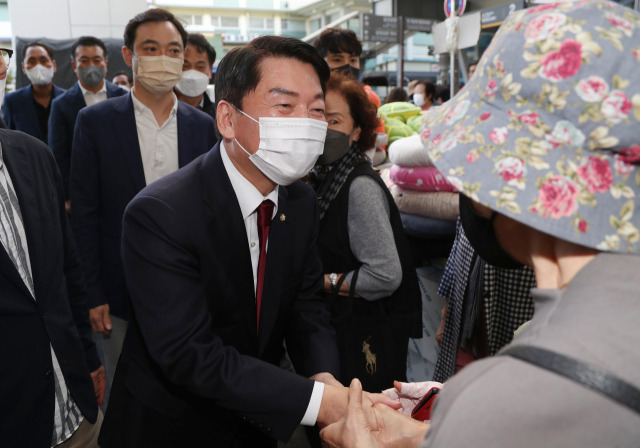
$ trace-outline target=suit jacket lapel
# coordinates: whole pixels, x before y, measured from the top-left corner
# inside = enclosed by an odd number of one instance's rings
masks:
[[[262,353],[276,322],[279,309],[282,285],[282,281],[287,264],[286,260],[291,248],[289,243],[291,240],[290,236],[291,224],[286,218],[288,214],[288,192],[282,185],[279,189],[277,213],[271,223],[268,240],[267,260],[261,309],[259,343],[259,353]]]
[[[178,104],[177,116],[178,132],[178,160],[180,168],[188,164],[201,154],[200,149],[200,145],[192,145],[193,137],[194,136],[201,134],[201,130],[198,130],[194,125],[194,120],[189,120],[187,119],[192,112],[188,108],[190,107],[180,102]]]
[[[113,100],[119,102],[114,108],[116,114],[111,118],[114,132],[119,142],[118,147],[123,154],[136,191],[142,190],[146,185],[142,160],[139,143],[131,93]]]
[[[82,108],[86,107],[86,103],[81,89],[80,88],[78,83],[76,82],[70,90],[72,92],[70,100],[71,104],[70,103],[71,108],[77,116],[77,114]]]
[[[211,212],[208,228],[209,236],[216,250],[224,260],[224,265],[228,280],[233,286],[244,325],[248,334],[256,338],[256,318],[255,295],[250,252],[242,213],[220,155],[220,142],[205,156],[202,170],[204,189],[204,200]]]
[[[10,151],[6,150],[8,143],[2,138],[3,150],[3,160],[7,168],[13,184],[20,208],[24,228],[27,240],[32,276],[36,297],[42,274],[41,264],[44,258],[42,252],[43,244],[40,231],[42,218],[39,213],[38,203],[33,187],[39,183],[31,176],[32,171],[28,165],[28,160],[20,155],[20,151]],[[12,261],[4,248],[0,257],[0,270],[29,297],[33,298]],[[29,148],[19,148],[24,151]]]

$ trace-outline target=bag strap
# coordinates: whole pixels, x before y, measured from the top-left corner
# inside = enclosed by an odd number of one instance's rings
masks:
[[[513,346],[507,348],[499,353],[500,356],[509,356],[527,362],[565,377],[606,396],[620,404],[629,408],[640,415],[640,389],[600,367],[548,350],[532,346]]]

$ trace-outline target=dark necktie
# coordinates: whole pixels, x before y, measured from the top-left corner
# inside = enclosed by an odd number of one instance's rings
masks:
[[[259,323],[261,306],[261,302],[266,265],[266,246],[273,212],[274,204],[271,200],[266,200],[262,202],[258,208],[258,228],[260,247],[259,261],[257,273],[256,296],[257,318],[257,332],[259,332]]]

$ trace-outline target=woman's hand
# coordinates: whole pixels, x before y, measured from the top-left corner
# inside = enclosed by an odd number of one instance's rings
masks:
[[[429,381],[425,382],[403,383],[403,382],[394,381],[394,388],[383,391],[382,393],[397,401],[402,405],[401,413],[405,415],[411,417],[411,412],[418,403],[432,387],[442,388],[443,384],[438,382]]]
[[[387,447],[410,448],[417,447],[423,439],[429,426],[406,417],[399,412],[384,404],[377,404],[373,406],[363,398],[362,386],[359,380],[353,379],[349,391],[347,411],[342,419],[328,426],[321,431],[320,436],[328,447],[337,447],[354,448],[358,447],[377,448]]]

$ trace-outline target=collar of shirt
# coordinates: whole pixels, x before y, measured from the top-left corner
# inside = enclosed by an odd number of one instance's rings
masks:
[[[153,115],[153,111],[145,105],[138,99],[132,91],[131,96],[133,103],[134,112],[136,116],[139,116],[147,111]],[[176,95],[172,92],[173,100],[173,104],[172,109],[170,113],[169,119],[160,127],[164,126],[169,120],[177,115],[178,105],[178,101]]]
[[[274,208],[272,217],[276,215],[278,206],[278,186],[266,196],[262,195],[253,184],[252,184],[238,171],[226,152],[223,140],[220,144],[220,150],[223,164],[228,175],[234,191],[238,200],[244,221],[252,214],[253,214],[262,202],[267,199],[271,200],[274,204]]]
[[[83,94],[83,96],[84,96],[88,95],[86,94],[97,95],[101,93],[106,93],[106,81],[103,80],[102,86],[100,90],[94,94],[94,93],[84,88],[82,84],[78,80],[78,84]]]

